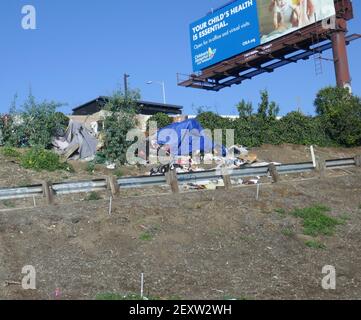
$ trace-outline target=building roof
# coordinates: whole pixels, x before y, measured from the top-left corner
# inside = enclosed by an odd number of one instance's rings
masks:
[[[153,114],[161,112],[168,114],[182,114],[183,107],[181,106],[170,104],[166,104],[154,102],[139,100],[137,102],[140,108],[140,113],[149,114]],[[100,96],[73,109],[73,114],[75,115],[80,113],[85,114],[91,114],[100,111],[104,106],[109,99],[109,97],[105,96]],[[100,109],[96,111],[95,109]]]

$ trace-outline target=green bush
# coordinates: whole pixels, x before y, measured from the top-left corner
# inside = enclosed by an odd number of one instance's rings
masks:
[[[361,145],[361,99],[350,94],[346,89],[334,88],[331,87],[320,90],[315,101],[317,116],[307,116],[299,112],[291,112],[279,119],[277,119],[279,108],[275,102],[269,101],[269,96],[267,91],[261,91],[261,101],[258,106],[257,112],[253,113],[254,108],[252,104],[243,100],[236,105],[239,115],[239,119],[225,119],[212,112],[205,112],[198,114],[197,119],[205,129],[213,130],[216,129],[235,129],[235,143],[241,145],[252,147],[257,147],[263,144],[272,144],[276,145],[285,143],[307,145],[330,146],[335,146],[339,145],[348,147]]]
[[[289,113],[278,121],[276,127],[279,131],[279,138],[281,143],[287,143],[307,145],[314,145],[323,146],[332,145],[332,141],[327,135],[322,125],[320,117],[307,116],[299,112],[295,111]]]
[[[0,129],[2,132],[2,139],[5,144],[15,147],[29,147],[38,146],[46,148],[50,147],[53,136],[57,135],[65,130],[70,119],[63,114],[55,110],[62,105],[58,103],[45,101],[38,103],[30,93],[27,99],[17,110],[14,101],[11,108],[10,113],[7,117],[1,117],[0,125]]]
[[[337,144],[349,147],[361,145],[361,100],[360,98],[349,93],[348,89],[328,87],[319,91],[315,100],[316,111],[319,116],[326,131],[330,138]]]
[[[94,164],[105,164],[107,160],[106,157],[105,153],[103,152],[98,151],[95,156],[94,162],[96,163]]]
[[[165,127],[169,125],[173,122],[171,117],[164,113],[158,113],[152,116],[151,116],[147,122],[147,131],[149,131],[149,123],[152,122],[156,122],[157,124],[157,128],[160,129]]]
[[[41,171],[45,170],[46,171],[67,170],[71,170],[69,165],[60,161],[60,156],[54,153],[54,152],[43,149],[39,147],[34,147],[29,150],[21,156],[20,161],[21,166],[27,169],[31,169],[37,171]]]
[[[105,110],[109,112],[104,121],[104,154],[107,160],[117,162],[121,164],[126,164],[126,152],[133,142],[127,141],[126,137],[128,132],[136,127],[136,117],[135,119],[137,105],[137,101],[140,97],[138,92],[128,91],[127,95],[119,92],[114,93],[105,106]]]

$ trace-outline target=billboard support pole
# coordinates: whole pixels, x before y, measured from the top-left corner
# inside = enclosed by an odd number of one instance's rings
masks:
[[[347,54],[345,35],[347,27],[347,22],[343,19],[337,19],[337,24],[336,29],[333,33],[331,37],[333,53],[336,78],[337,85],[338,87],[347,88],[351,91],[351,79]]]

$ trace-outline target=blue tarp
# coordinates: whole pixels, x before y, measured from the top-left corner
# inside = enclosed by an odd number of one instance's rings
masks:
[[[212,153],[215,149],[225,157],[226,149],[221,145],[215,144],[211,138],[207,136],[201,124],[197,120],[193,119],[177,123],[172,124],[159,130],[158,132],[157,141],[159,145],[166,145],[170,146],[170,151],[172,155],[187,156],[198,151],[202,153]]]

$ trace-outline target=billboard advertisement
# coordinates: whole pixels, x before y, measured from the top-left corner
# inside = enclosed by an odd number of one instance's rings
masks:
[[[237,0],[197,21],[190,25],[191,50],[192,54],[193,71],[199,71],[227,59],[288,34],[314,23],[335,15],[335,11],[334,0]]]

